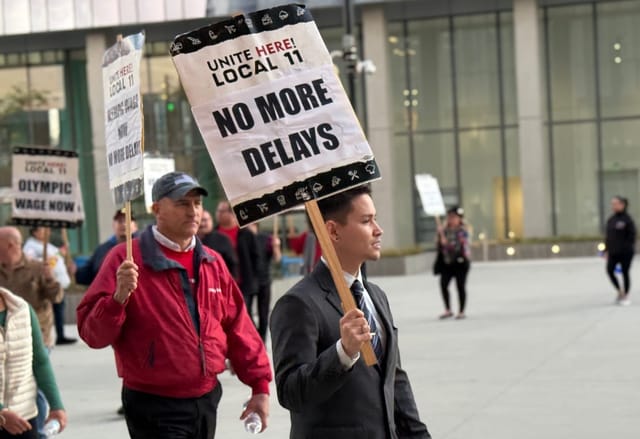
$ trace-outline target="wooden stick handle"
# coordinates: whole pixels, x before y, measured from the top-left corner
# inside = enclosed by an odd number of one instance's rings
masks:
[[[66,266],[68,267],[71,266],[72,261],[69,243],[67,228],[61,228],[61,233],[63,244],[66,250],[64,257]]]
[[[125,207],[126,231],[126,257],[128,261],[132,261],[132,243],[131,220],[131,202],[126,200]]]
[[[43,245],[43,262],[48,265],[48,245],[50,238],[50,229],[47,227],[44,228]]]
[[[276,214],[273,218],[273,227],[272,236],[275,237],[273,238],[278,237],[279,229],[279,216],[277,215]]]
[[[306,201],[305,206],[315,232],[317,240],[320,244],[323,256],[327,262],[332,277],[342,303],[343,310],[346,313],[357,307],[356,303],[350,290],[345,281],[338,257],[328,235],[316,200]],[[361,350],[361,354],[366,364],[370,366],[377,364],[377,359],[371,343],[369,342],[364,344]]]

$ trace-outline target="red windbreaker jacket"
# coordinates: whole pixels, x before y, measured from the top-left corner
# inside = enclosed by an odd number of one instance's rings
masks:
[[[272,372],[264,346],[246,309],[242,294],[227,269],[221,256],[197,241],[194,256],[197,274],[194,286],[197,317],[189,312],[186,296],[192,290],[184,268],[164,255],[149,226],[133,243],[133,259],[139,269],[138,285],[124,306],[112,299],[116,288],[116,271],[126,257],[126,244],[119,244],[108,254],[97,276],[88,289],[77,310],[79,334],[91,348],[101,348],[112,345],[115,352],[118,373],[127,388],[162,396],[180,398],[199,397],[212,390],[217,383],[217,375],[225,370],[225,359],[229,358],[240,380],[252,388],[253,393],[268,393]],[[200,332],[195,331],[199,322]]]

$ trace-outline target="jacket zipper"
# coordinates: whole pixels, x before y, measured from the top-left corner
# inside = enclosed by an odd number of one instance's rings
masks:
[[[196,334],[198,339],[198,348],[200,356],[201,365],[201,369],[204,377],[208,376],[208,372],[206,364],[206,357],[202,340],[202,316],[200,312],[200,307],[199,302],[197,297],[198,285],[195,283],[188,283],[191,289],[191,293],[196,307],[196,311],[200,323],[200,327],[198,333]]]
[[[199,339],[199,348],[201,359],[201,364],[204,377],[208,376],[208,373],[206,365],[206,359],[203,345],[200,336]]]

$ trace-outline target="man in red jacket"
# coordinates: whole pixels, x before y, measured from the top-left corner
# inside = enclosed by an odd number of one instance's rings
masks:
[[[158,179],[152,189],[153,210],[157,225],[149,226],[133,243],[133,261],[126,260],[126,244],[119,244],[107,256],[97,276],[78,307],[78,327],[81,338],[92,348],[114,347],[118,374],[123,378],[123,404],[130,438],[213,438],[215,433],[217,407],[222,391],[216,376],[225,370],[225,358],[229,359],[239,379],[252,389],[252,396],[240,418],[245,418],[251,411],[259,414],[266,429],[269,406],[268,394],[272,373],[264,346],[246,310],[242,295],[219,254],[203,246],[196,236],[203,210],[201,197],[208,193],[195,179],[184,173],[172,172]]]

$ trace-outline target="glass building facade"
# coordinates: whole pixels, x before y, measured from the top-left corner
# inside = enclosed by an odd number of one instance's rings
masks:
[[[449,1],[357,3],[357,37],[362,49],[368,37],[365,8],[381,8],[384,13],[386,64],[377,66],[379,72],[386,72],[391,152],[397,172],[390,178],[401,178],[408,211],[394,213],[414,225],[394,244],[399,247],[430,244],[433,239],[434,221],[423,214],[412,180],[415,174],[429,173],[438,178],[446,204],[462,204],[476,236],[482,233],[490,239],[527,236],[525,223],[533,208],[549,217],[548,235],[592,236],[600,234],[608,213],[609,198],[617,193],[629,197],[631,214],[640,218],[640,50],[640,0],[568,1],[539,0],[536,5],[540,53],[543,145],[547,178],[538,182],[550,196],[538,206],[525,201],[523,174],[528,164],[521,143],[517,65],[519,56],[531,56],[517,52],[515,29],[519,26],[513,3],[534,0],[462,1],[454,8]],[[11,184],[11,146],[29,144],[76,150],[79,154],[87,220],[83,228],[71,234],[75,252],[90,252],[107,231],[99,223],[99,217],[111,216],[94,206],[97,191],[94,137],[92,130],[90,92],[92,79],[88,62],[88,35],[103,34],[107,42],[115,39],[115,34],[137,31],[144,23],[148,41],[142,66],[142,82],[146,153],[174,157],[178,169],[196,174],[213,192],[208,208],[223,195],[167,49],[174,34],[205,24],[205,1],[196,2],[203,12],[187,11],[188,1],[183,0],[180,8],[164,5],[164,12],[143,18],[126,4],[109,28],[104,28],[96,12],[83,7],[97,2],[72,2],[78,27],[87,26],[91,29],[74,29],[53,33],[41,16],[33,17],[29,28],[14,30],[6,20],[17,13],[1,3],[0,54],[0,201],[0,222],[4,223],[10,215],[8,188]],[[343,30],[340,11],[333,2],[317,6],[316,19],[330,51],[341,49]],[[367,89],[364,77],[358,77],[355,100],[357,112],[366,131],[375,108],[375,90]],[[337,56],[336,65],[343,80],[346,70]],[[30,32],[19,37],[10,33]]]

